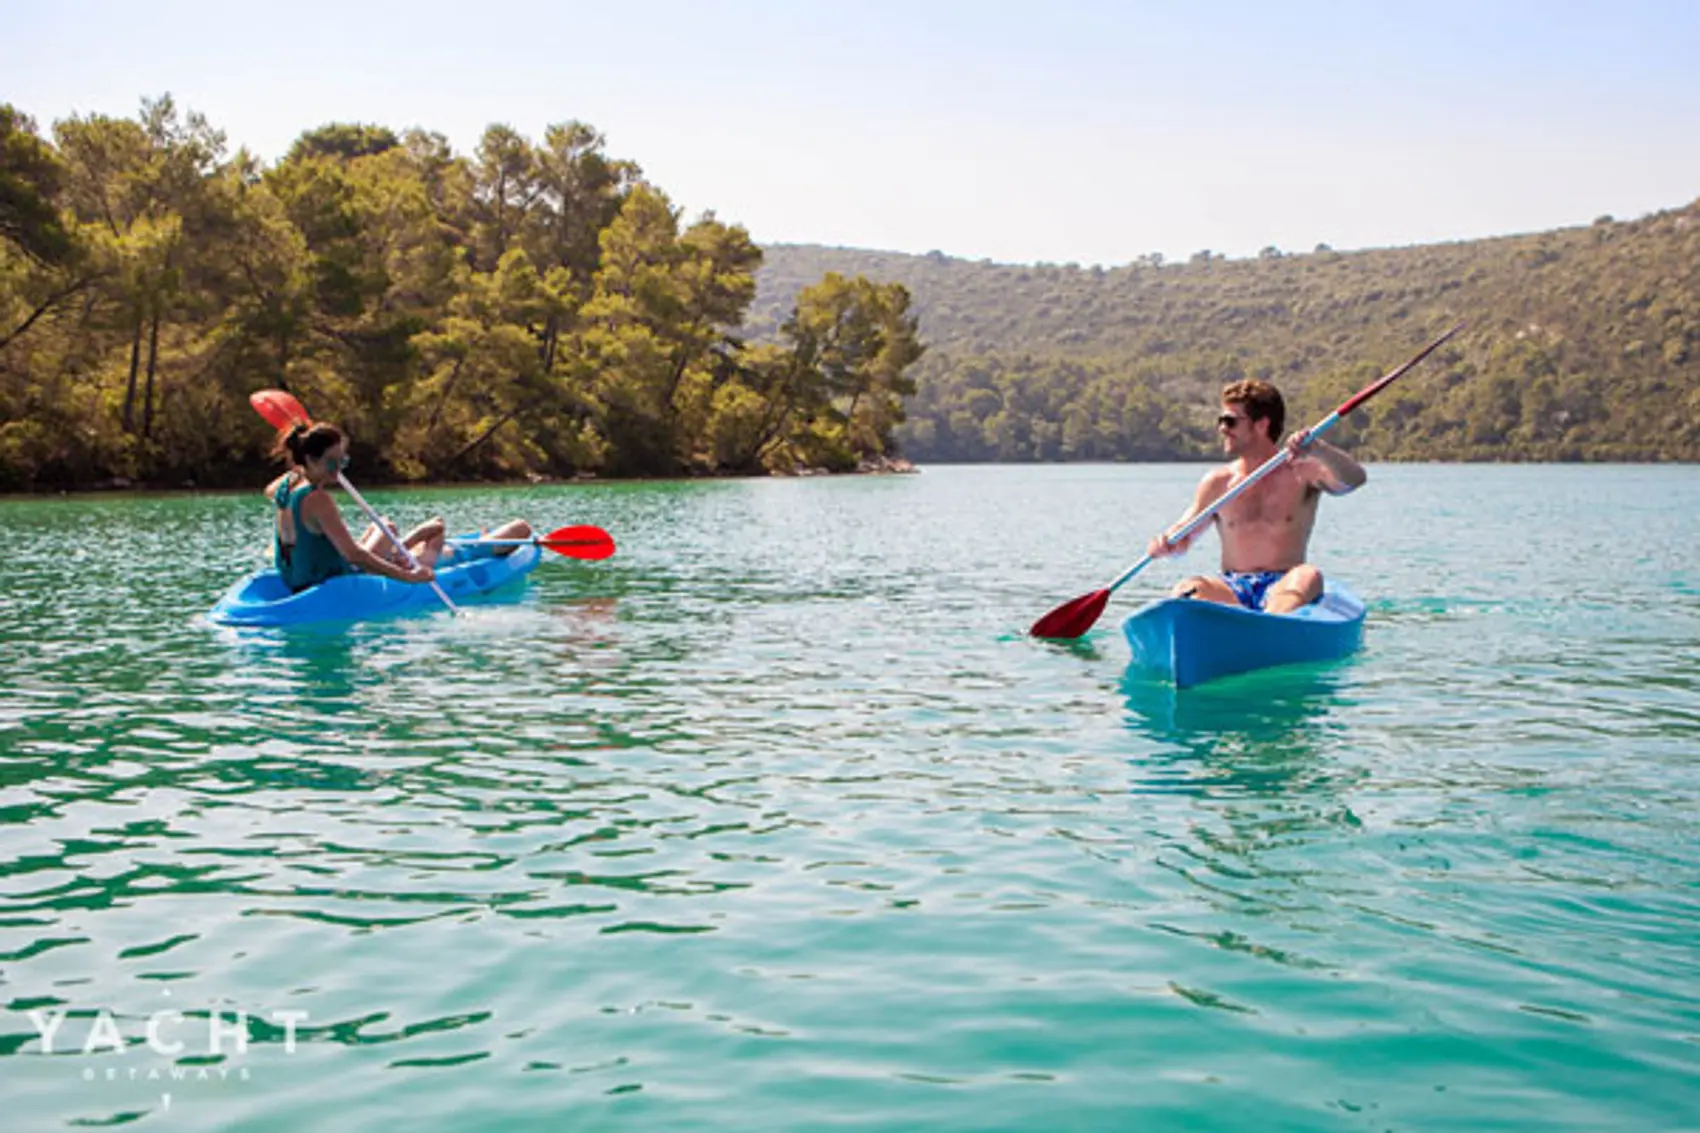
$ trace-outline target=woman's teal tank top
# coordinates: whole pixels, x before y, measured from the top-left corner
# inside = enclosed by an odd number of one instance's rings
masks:
[[[293,546],[284,544],[280,535],[274,535],[274,560],[279,574],[292,591],[300,591],[336,576],[350,572],[350,566],[325,535],[313,533],[306,528],[301,517],[301,504],[314,489],[313,483],[303,481],[292,489],[287,479],[279,488],[273,500],[280,511],[288,508],[296,538]]]

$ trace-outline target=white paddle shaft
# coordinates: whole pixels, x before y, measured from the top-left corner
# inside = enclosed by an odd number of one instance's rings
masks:
[[[339,469],[337,474],[339,484],[365,513],[371,522],[379,528],[399,552],[410,568],[419,569],[419,563],[403,542],[398,533],[391,529],[349,481]],[[459,610],[438,583],[433,579],[429,584],[451,613],[460,614]]]

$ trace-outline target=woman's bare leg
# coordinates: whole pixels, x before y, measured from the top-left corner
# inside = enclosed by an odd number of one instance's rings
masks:
[[[485,533],[480,537],[493,540],[522,540],[531,538],[533,533],[531,526],[524,519],[514,519]],[[512,553],[518,547],[510,545],[494,547],[494,551],[497,557]]]
[[[447,527],[441,517],[434,517],[405,534],[403,541],[418,562],[425,566],[433,566],[441,552]],[[361,545],[371,552],[399,565],[405,565],[405,561],[391,540],[374,525],[369,525],[360,540]],[[385,524],[389,523],[388,517],[384,517]]]

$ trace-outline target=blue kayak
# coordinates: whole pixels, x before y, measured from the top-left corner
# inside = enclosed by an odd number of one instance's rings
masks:
[[[1328,581],[1319,600],[1292,613],[1272,614],[1207,601],[1169,598],[1149,604],[1128,617],[1122,624],[1136,665],[1166,677],[1181,689],[1226,676],[1279,665],[1332,660],[1349,655],[1360,646],[1365,612],[1364,603],[1345,585]]]
[[[220,625],[275,626],[320,622],[361,620],[445,607],[433,589],[427,584],[405,583],[372,574],[341,575],[297,593],[292,593],[275,570],[267,569],[237,581],[209,612],[208,619]],[[528,544],[503,557],[492,557],[486,548],[482,556],[437,567],[436,580],[455,603],[480,596],[524,578],[540,562],[541,549]],[[465,548],[456,555],[469,555]]]

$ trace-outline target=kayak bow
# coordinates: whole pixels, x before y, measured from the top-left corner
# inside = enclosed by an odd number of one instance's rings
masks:
[[[1322,596],[1315,602],[1289,613],[1275,614],[1195,599],[1167,598],[1145,606],[1124,620],[1123,629],[1138,667],[1163,675],[1181,689],[1229,675],[1280,665],[1340,659],[1356,650],[1361,642],[1365,610],[1363,602],[1345,585],[1326,581]]]

